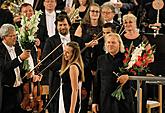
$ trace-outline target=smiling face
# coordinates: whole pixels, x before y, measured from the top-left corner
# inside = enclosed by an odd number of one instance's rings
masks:
[[[17,36],[16,35],[16,31],[14,30],[9,30],[9,31],[8,35],[4,36],[3,42],[4,40],[5,44],[11,47],[16,44]]]
[[[89,11],[90,15],[90,18],[93,20],[98,20],[100,16],[100,8],[96,6],[95,7],[94,5],[90,7],[90,13]]]
[[[64,59],[67,61],[71,60],[73,54],[72,50],[73,52],[73,48],[69,46],[66,45],[64,51]]]
[[[45,0],[44,3],[45,9],[50,12],[50,13],[54,11],[56,7],[56,0]]]
[[[68,34],[70,27],[70,26],[66,18],[62,21],[58,21],[57,24],[57,29],[60,34],[66,36]]]
[[[123,18],[123,24],[126,32],[129,31],[135,31],[137,28],[136,21],[136,17],[132,14],[126,14],[128,15],[124,15]]]
[[[21,8],[21,14],[26,16],[26,18],[27,16],[29,20],[31,16],[35,14],[34,13],[32,6],[28,5],[26,6]]]
[[[130,19],[124,21],[124,26],[126,31],[131,31],[136,29],[136,22]]]
[[[105,37],[105,47],[107,52],[108,52],[113,56],[117,54],[119,52],[120,48],[120,44],[118,38],[115,36],[109,36],[109,35]]]

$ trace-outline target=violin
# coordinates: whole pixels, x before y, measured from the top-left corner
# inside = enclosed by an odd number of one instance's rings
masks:
[[[34,84],[32,78],[29,78],[28,83],[25,83],[23,87],[23,92],[24,96],[22,101],[21,104],[21,108],[27,111],[32,111],[36,113],[40,113],[43,109],[43,100],[41,99],[41,95],[43,90],[41,84],[40,86],[40,81],[38,81],[35,83]]]
[[[34,102],[33,93],[32,94],[33,87],[32,78],[29,78],[28,82],[23,85],[23,92],[24,96],[23,94],[23,99],[21,103],[21,108],[28,111],[32,111],[32,110],[34,106]]]
[[[41,85],[40,86],[40,81],[37,81],[37,84],[34,88],[33,94],[34,98],[34,107],[33,111],[36,113],[36,112],[39,113],[43,110],[43,100],[41,99],[41,95],[43,91],[43,89]]]

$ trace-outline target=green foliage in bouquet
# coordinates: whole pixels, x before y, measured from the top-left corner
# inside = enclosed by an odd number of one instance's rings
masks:
[[[150,48],[147,51],[146,48],[148,45],[149,44],[148,41],[143,41],[143,42],[139,44],[139,46],[135,48],[133,47],[133,43],[131,43],[129,50],[127,47],[126,50],[125,55],[125,59],[123,60],[124,66],[120,68],[120,73],[127,74],[136,75],[134,76],[139,75],[142,73],[148,72],[149,70],[148,65],[153,62],[153,56],[155,52],[155,45]],[[125,99],[124,95],[122,91],[122,85],[119,85],[115,91],[110,95],[114,97],[118,100],[123,99]],[[117,75],[114,73],[117,77],[119,75]]]
[[[22,50],[31,50],[35,43],[35,39],[36,35],[35,33],[36,33],[38,29],[38,25],[40,20],[39,16],[42,14],[42,11],[35,11],[35,13],[29,20],[25,15],[21,16],[22,20],[21,18],[21,28],[19,28],[16,24],[16,28],[18,37],[18,42]],[[28,68],[30,67],[28,61],[29,60],[25,60],[23,65],[23,69],[27,71],[31,70]]]

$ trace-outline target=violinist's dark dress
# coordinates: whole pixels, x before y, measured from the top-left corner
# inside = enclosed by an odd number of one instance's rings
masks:
[[[103,49],[100,49],[100,45],[103,43],[103,39],[101,44],[99,39],[99,44],[92,48],[93,47],[89,47],[85,49],[82,53],[82,58],[84,63],[84,67],[85,83],[84,81],[82,86],[87,92],[87,96],[82,101],[82,107],[81,111],[82,113],[86,113],[87,112],[88,104],[91,88],[92,82],[92,78],[93,80],[91,70],[94,70],[95,72],[97,65],[97,58],[100,54],[100,51]],[[81,25],[82,31],[82,37],[77,37],[77,40],[76,40],[79,44],[81,49],[85,48],[85,43],[87,43],[91,41],[92,40],[97,37],[97,38],[101,35],[102,27],[101,25],[96,26],[92,26],[89,24],[84,23]]]
[[[72,90],[70,77],[69,72],[69,67],[66,72],[63,74],[61,78],[62,78],[62,84],[63,82],[62,90],[64,102],[65,112],[68,113],[69,113],[70,109],[71,101]],[[79,92],[78,90],[77,104],[76,105],[75,112],[73,113],[79,113],[79,106],[80,108],[79,102],[80,98],[79,100]],[[79,66],[77,64],[73,64],[76,65],[78,67],[79,71],[80,72],[81,72]],[[79,81],[80,79],[80,74],[79,76]]]
[[[119,53],[114,56],[116,57],[111,56],[108,52],[108,54],[101,55],[98,59],[98,64],[96,78],[94,83],[93,94],[93,104],[98,104],[100,113],[133,113],[133,109],[132,96],[129,81],[123,86],[123,91],[125,98],[125,100],[122,100],[122,99],[119,101],[115,98],[111,96],[112,92],[115,91],[115,90],[119,84],[117,83],[116,82],[117,78],[118,77],[113,74],[113,71],[117,73],[119,73],[119,67],[122,67],[123,65],[122,61],[124,57],[122,53]]]

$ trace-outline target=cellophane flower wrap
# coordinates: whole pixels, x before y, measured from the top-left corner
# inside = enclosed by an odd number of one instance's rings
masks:
[[[20,28],[16,25],[17,34],[18,38],[18,42],[22,50],[31,50],[35,43],[35,39],[37,30],[38,30],[38,25],[40,20],[39,16],[42,14],[42,11],[35,11],[35,14],[33,16],[32,15],[30,19],[24,15],[21,16],[22,20],[21,18],[21,26]],[[28,60],[25,60],[23,65],[23,69],[27,71],[31,70],[30,69],[30,66]]]
[[[148,45],[149,44],[148,41],[144,40],[146,41],[142,41],[142,43],[141,43],[136,47],[133,46],[133,43],[131,43],[130,48],[126,48],[125,57],[125,59],[123,61],[124,66],[120,68],[120,73],[128,74],[137,76],[138,75],[142,75],[140,74],[145,73],[149,71],[148,65],[152,62],[153,62],[153,57],[155,50],[155,46],[152,46],[150,49],[146,50],[146,48]],[[117,89],[111,94],[113,97],[117,97],[115,98],[119,100],[121,99],[125,99],[125,98],[122,91],[122,85],[119,85]]]

